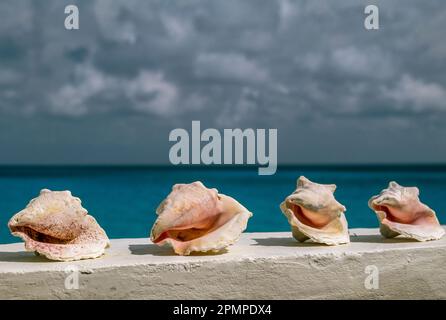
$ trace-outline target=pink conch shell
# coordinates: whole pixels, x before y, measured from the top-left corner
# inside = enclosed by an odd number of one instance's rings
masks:
[[[12,234],[23,239],[25,243],[25,247],[27,251],[33,251],[46,257],[51,260],[68,261],[96,258],[104,254],[105,248],[109,246],[109,240],[105,232],[98,224],[94,218],[82,207],[80,199],[72,196],[70,191],[52,191],[44,189],[37,198],[31,200],[27,207],[12,217],[9,222],[8,226]]]
[[[371,198],[368,204],[371,209],[374,210],[380,223],[380,231],[383,236],[387,238],[392,238],[400,235],[420,241],[424,241],[440,239],[446,232],[441,226],[433,210],[426,205],[420,202],[419,195],[419,189],[415,187],[403,187],[392,181],[389,185],[387,189],[382,190],[380,194]]]
[[[314,183],[302,176],[297,180],[297,189],[281,203],[280,208],[287,218],[291,226],[293,235],[296,240],[303,242],[309,239],[317,243],[323,243],[329,245],[336,245],[350,242],[347,222],[344,213],[347,209],[336,200],[333,195],[337,185],[326,185]]]
[[[158,217],[151,231],[151,240],[158,245],[169,244],[178,255],[188,255],[192,252],[217,252],[236,242],[241,234],[246,228],[248,220],[253,214],[232,198],[218,193],[217,189],[208,189],[200,181],[189,184],[177,184],[173,186],[172,191],[160,205],[157,210]]]

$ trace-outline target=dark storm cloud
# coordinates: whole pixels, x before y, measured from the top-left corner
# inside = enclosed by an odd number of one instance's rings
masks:
[[[381,27],[379,31],[366,31],[363,26],[365,1],[244,0],[136,1],[45,1],[7,0],[0,3],[0,143],[4,152],[0,159],[2,163],[29,162],[162,162],[167,160],[168,131],[176,127],[189,127],[192,119],[201,119],[206,126],[227,127],[262,127],[279,129],[279,162],[329,162],[446,161],[443,139],[446,104],[446,44],[444,37],[446,10],[442,1],[374,1],[380,8]],[[80,8],[80,30],[68,31],[63,28],[64,6],[75,2]]]

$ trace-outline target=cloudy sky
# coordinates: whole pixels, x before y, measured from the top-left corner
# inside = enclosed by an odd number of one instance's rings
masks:
[[[279,163],[387,163],[446,162],[446,6],[443,0],[422,1],[292,0],[131,0],[61,1],[3,0],[0,4],[0,164],[64,164],[167,163],[169,147],[168,134],[174,128],[190,128],[192,120],[201,120],[203,128],[278,128]],[[364,7],[372,2],[380,8],[380,31],[364,30]],[[80,30],[68,31],[64,28],[64,5],[78,4],[80,12]]]

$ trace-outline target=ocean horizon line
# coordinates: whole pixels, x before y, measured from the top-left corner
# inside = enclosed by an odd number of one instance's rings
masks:
[[[0,174],[10,170],[102,170],[170,170],[182,170],[186,169],[199,170],[247,170],[262,167],[261,165],[236,165],[232,164],[210,165],[197,164],[185,165],[159,164],[0,164]],[[353,171],[358,170],[360,171],[365,170],[370,171],[379,170],[411,170],[415,169],[425,171],[446,171],[446,163],[341,163],[313,164],[309,163],[295,164],[277,164],[277,170],[293,170],[297,169],[308,170],[346,170]]]

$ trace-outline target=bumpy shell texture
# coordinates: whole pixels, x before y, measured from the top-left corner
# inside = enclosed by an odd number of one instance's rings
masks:
[[[419,198],[419,189],[415,187],[404,187],[393,181],[389,185],[387,189],[382,190],[380,194],[371,198],[368,204],[371,209],[375,212],[380,223],[380,231],[383,236],[387,238],[392,238],[399,235],[420,241],[436,240],[441,238],[445,234],[445,230],[441,226],[434,211],[426,205],[421,202]]]
[[[88,214],[87,210],[82,207],[80,199],[72,196],[70,191],[52,191],[44,189],[37,198],[31,200],[27,207],[12,217],[9,222],[8,226],[12,234],[23,239],[25,243],[25,247],[27,251],[33,251],[46,257],[51,260],[64,261],[69,261],[85,259],[96,258],[104,254],[105,248],[109,246],[109,240],[105,232],[98,224],[94,218]]]
[[[237,241],[240,235],[246,228],[248,220],[253,214],[231,197],[221,194],[215,189],[208,189],[199,181],[189,184],[177,184],[173,186],[172,191],[168,196],[159,206],[157,210],[158,217],[151,231],[151,241],[159,245],[169,244],[178,255],[188,255],[192,252],[217,252],[222,250]]]
[[[292,233],[295,239],[301,242],[311,239],[313,242],[334,245],[349,243],[350,241],[347,221],[344,214],[346,208],[334,199],[334,192],[337,186],[332,184],[328,185],[319,184],[312,182],[303,176],[300,176],[297,182],[297,189],[282,202],[280,207],[284,215],[287,217],[292,229]]]

